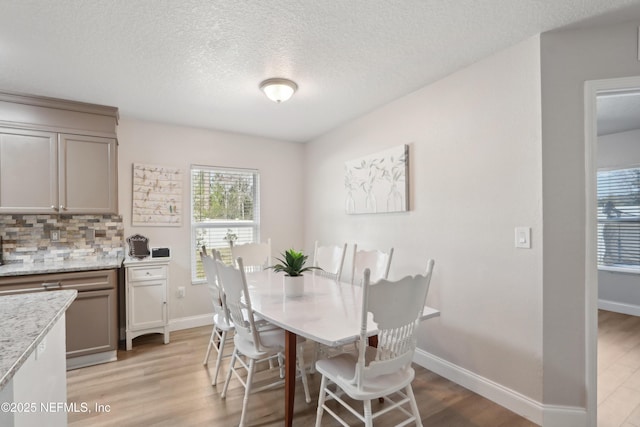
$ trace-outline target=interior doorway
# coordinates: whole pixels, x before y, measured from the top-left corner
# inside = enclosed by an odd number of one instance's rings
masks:
[[[606,135],[629,132],[640,128],[640,77],[590,81],[585,84],[585,141],[586,235],[585,265],[586,307],[585,311],[586,331],[586,369],[587,413],[590,426],[597,427],[598,397],[598,296],[599,274],[603,274],[598,268],[598,256],[603,257],[603,236],[600,236],[600,255],[598,255],[598,215],[603,216],[603,206],[599,206],[597,194],[597,177],[598,167],[612,162],[611,158],[604,158],[603,152],[599,157],[598,140]],[[624,303],[608,308],[624,312]],[[621,211],[613,207],[616,216]],[[638,315],[638,312],[628,314]],[[632,311],[632,305],[628,305]]]

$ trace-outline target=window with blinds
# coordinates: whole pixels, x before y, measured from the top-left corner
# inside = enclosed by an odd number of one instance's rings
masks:
[[[598,265],[602,266],[638,269],[640,272],[640,167],[598,171],[597,178],[598,208]]]
[[[231,262],[230,243],[239,244],[255,242],[259,241],[260,212],[259,207],[259,175],[257,170],[229,169],[193,165],[191,169],[191,197],[192,213],[191,217],[192,233],[192,283],[203,283],[205,279],[199,254],[202,247],[218,249],[222,253],[223,261]]]

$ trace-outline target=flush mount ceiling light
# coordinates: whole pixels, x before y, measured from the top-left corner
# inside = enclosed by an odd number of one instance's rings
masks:
[[[280,103],[289,100],[298,87],[296,83],[290,80],[282,78],[271,78],[262,82],[259,87],[269,99],[277,103]]]

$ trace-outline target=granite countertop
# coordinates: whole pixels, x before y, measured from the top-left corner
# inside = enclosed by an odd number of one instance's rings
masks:
[[[16,373],[74,300],[77,294],[76,289],[44,292],[19,294],[0,297],[0,391],[11,380]]]
[[[0,277],[7,276],[14,276],[38,274],[55,273],[78,271],[95,270],[118,268],[122,266],[123,258],[122,256],[89,260],[68,260],[57,262],[12,263],[0,266]]]

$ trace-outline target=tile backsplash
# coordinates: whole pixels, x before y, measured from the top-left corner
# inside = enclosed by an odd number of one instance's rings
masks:
[[[94,260],[109,257],[123,256],[124,250],[124,231],[122,217],[118,215],[0,215],[0,235],[3,239],[3,258],[5,263],[57,262],[67,260]],[[58,240],[51,239],[57,234]]]

